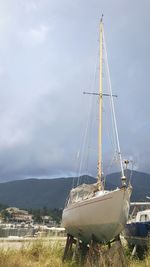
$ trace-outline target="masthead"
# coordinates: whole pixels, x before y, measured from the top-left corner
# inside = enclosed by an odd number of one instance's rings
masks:
[[[103,13],[100,20],[101,23],[103,20],[103,15],[104,17]]]

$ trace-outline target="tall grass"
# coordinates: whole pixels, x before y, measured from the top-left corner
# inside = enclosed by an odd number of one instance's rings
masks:
[[[72,261],[73,262],[68,262],[62,263],[62,257],[64,248],[61,243],[56,242],[54,243],[46,243],[37,240],[27,245],[21,245],[23,246],[19,249],[12,248],[10,249],[0,249],[0,267],[79,267],[79,265]],[[137,259],[132,259],[132,258],[128,256],[129,267],[150,267],[150,254],[142,261],[141,261]],[[83,264],[83,267],[90,267],[95,265],[91,265],[87,260],[86,264]],[[115,267],[120,265],[116,265],[116,263],[112,264],[111,266]],[[106,265],[105,265],[105,267],[110,267]]]
[[[145,258],[142,260],[137,259],[139,258],[130,258],[129,265],[129,267],[150,267],[150,251]]]
[[[129,264],[129,267],[150,267],[150,257],[148,258],[143,259],[145,260],[133,259],[131,260]]]
[[[21,249],[0,249],[0,267],[59,267],[66,266],[68,265],[62,263],[62,255],[63,251],[62,247],[59,243],[47,244],[46,244],[41,241],[36,241],[26,246],[22,245]]]

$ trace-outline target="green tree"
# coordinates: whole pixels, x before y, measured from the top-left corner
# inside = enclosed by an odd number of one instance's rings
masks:
[[[41,223],[42,221],[42,217],[41,210],[40,209],[36,209],[34,210],[33,211],[33,218],[34,222]]]
[[[1,212],[1,216],[2,218],[5,222],[9,220],[11,217],[10,213],[5,209],[4,208]]]

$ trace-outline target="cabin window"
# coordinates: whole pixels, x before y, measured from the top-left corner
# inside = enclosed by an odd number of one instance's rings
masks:
[[[140,216],[140,221],[143,222],[149,221],[149,218],[147,214],[144,214]]]

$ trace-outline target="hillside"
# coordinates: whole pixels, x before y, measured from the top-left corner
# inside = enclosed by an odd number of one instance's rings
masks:
[[[72,188],[73,180],[74,179],[76,185],[77,178],[68,177],[68,178],[44,179],[30,179],[15,181],[8,182],[0,184],[0,203],[6,204],[10,206],[14,206],[22,208],[41,208],[45,206],[52,208],[63,208],[67,197],[70,190]],[[144,201],[146,196],[150,194],[150,174],[143,173],[134,171],[131,182],[133,187],[133,191],[131,199],[133,201]],[[120,185],[120,173],[114,173],[107,176],[106,183],[106,189],[112,189]],[[94,178],[87,176],[83,176],[81,180],[84,182],[92,183],[96,181]],[[130,174],[128,170],[128,177]]]
[[[141,172],[133,171],[132,177],[131,178],[131,182],[133,189],[131,197],[131,201],[146,201],[146,196],[150,195],[150,174],[143,173]],[[120,173],[114,173],[109,175],[108,174],[106,181],[106,187],[109,189],[113,189],[117,186],[119,186],[121,185],[120,180]],[[128,169],[126,176],[128,177],[128,181],[131,173],[131,172]],[[110,186],[111,183],[111,188]]]
[[[51,209],[56,208],[63,208],[65,204],[65,202],[71,188],[72,188],[73,180],[74,179],[76,184],[77,178],[69,177],[67,178],[45,179],[31,179],[19,180],[3,183],[0,184],[0,203],[6,204],[10,206],[14,206],[22,208],[42,208],[45,206],[51,208]],[[96,181],[94,178],[88,176],[88,182],[86,178],[86,182],[92,183]],[[82,177],[83,182],[85,182],[85,177]]]

